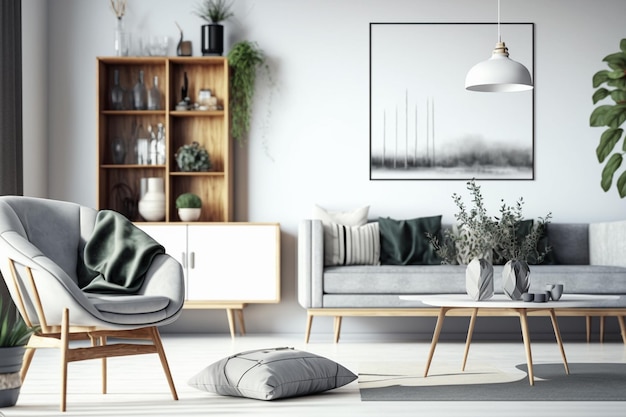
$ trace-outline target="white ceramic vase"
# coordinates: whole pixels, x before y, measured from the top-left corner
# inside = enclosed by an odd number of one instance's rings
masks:
[[[481,259],[475,258],[467,265],[466,272],[466,292],[473,300],[478,301],[488,300],[493,297],[494,293],[493,267],[490,262],[482,258]]]
[[[165,205],[164,182],[164,178],[147,178],[147,190],[146,192],[139,202],[138,209],[141,216],[147,221],[161,221],[165,219]]]

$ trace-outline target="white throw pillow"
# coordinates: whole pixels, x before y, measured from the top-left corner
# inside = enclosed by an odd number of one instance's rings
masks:
[[[318,205],[314,205],[312,213],[312,218],[321,220],[324,224],[335,223],[351,226],[360,226],[367,223],[369,211],[369,206],[365,206],[351,211],[331,211],[323,208]]]
[[[348,226],[361,226],[367,223],[369,211],[369,206],[365,206],[351,211],[330,211],[321,207],[318,205],[314,205],[312,213],[312,219],[317,219],[321,220],[324,227],[324,265],[335,265],[339,256],[338,252],[339,248],[336,245],[338,237],[336,231],[332,228],[331,224],[338,224]]]

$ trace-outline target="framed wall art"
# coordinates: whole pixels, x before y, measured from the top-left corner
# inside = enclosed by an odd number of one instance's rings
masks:
[[[370,180],[464,180],[474,178],[478,180],[534,180],[534,90],[511,93],[488,93],[467,91],[464,86],[466,73],[476,64],[489,58],[498,38],[498,25],[494,23],[370,23]],[[510,58],[527,67],[534,82],[534,23],[501,23],[501,36],[509,50]]]

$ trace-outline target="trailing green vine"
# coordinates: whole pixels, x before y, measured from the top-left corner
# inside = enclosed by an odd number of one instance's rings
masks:
[[[231,128],[231,133],[233,137],[241,145],[243,145],[245,135],[249,132],[252,106],[255,89],[255,82],[258,68],[264,67],[269,74],[269,68],[265,62],[265,58],[263,53],[255,42],[245,41],[241,41],[233,45],[228,55],[229,65],[232,69],[232,73],[230,83],[230,109],[232,121]]]
[[[594,109],[590,117],[590,126],[595,127],[608,127],[601,136],[596,152],[599,163],[606,163],[602,172],[601,187],[605,192],[609,190],[613,182],[614,175],[621,166],[626,152],[626,137],[623,141],[621,149],[614,152],[616,146],[622,138],[624,131],[620,126],[626,121],[626,39],[622,39],[620,43],[621,51],[607,56],[602,60],[609,65],[610,70],[602,70],[593,75],[593,87],[598,89],[594,92],[592,99],[595,104],[609,96],[616,104],[609,104],[601,105]],[[624,170],[617,180],[616,186],[621,199],[626,197],[626,170]],[[611,90],[605,87],[597,88],[606,83]]]

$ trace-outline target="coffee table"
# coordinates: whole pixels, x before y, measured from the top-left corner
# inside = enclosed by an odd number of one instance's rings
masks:
[[[533,365],[527,316],[531,312],[547,313],[551,319],[556,340],[562,356],[566,374],[569,374],[569,369],[556,316],[555,309],[566,308],[577,308],[590,307],[596,305],[601,301],[610,301],[619,297],[606,296],[564,294],[559,301],[552,301],[539,303],[519,301],[514,301],[502,294],[496,295],[491,299],[483,301],[475,301],[465,294],[447,294],[443,295],[423,295],[399,296],[404,300],[420,301],[425,304],[440,308],[423,377],[427,377],[446,314],[451,311],[462,309],[471,309],[471,317],[467,335],[462,367],[464,372],[475,323],[479,312],[492,316],[519,316],[527,362],[529,381],[530,385],[534,385]]]

